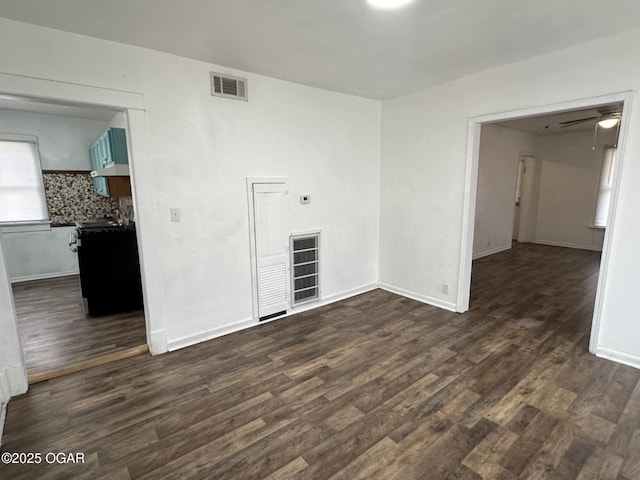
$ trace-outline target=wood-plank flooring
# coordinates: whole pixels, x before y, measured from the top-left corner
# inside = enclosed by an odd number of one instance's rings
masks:
[[[380,290],[157,357],[139,356],[33,386],[28,394],[9,402],[3,452],[83,452],[85,464],[0,466],[0,478],[149,479],[446,479],[640,479],[640,370],[593,357],[587,350],[599,258],[598,253],[535,245],[517,245],[514,249],[474,262],[471,311],[461,316]]]
[[[131,352],[134,347],[146,346],[146,330],[143,310],[98,317],[88,317],[83,314],[79,275],[17,283],[12,286],[19,330],[30,382],[40,381],[44,378],[52,378],[63,372],[77,370],[105,359],[113,358]]]

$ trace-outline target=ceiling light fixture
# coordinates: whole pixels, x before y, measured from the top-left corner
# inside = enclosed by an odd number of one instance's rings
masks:
[[[394,9],[402,7],[412,2],[414,0],[367,0],[367,3],[371,6],[378,9]]]
[[[612,128],[618,124],[620,120],[617,118],[606,118],[597,122],[600,127],[606,129]]]

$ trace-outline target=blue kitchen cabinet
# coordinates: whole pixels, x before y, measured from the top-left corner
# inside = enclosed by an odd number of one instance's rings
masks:
[[[90,148],[90,152],[91,166],[92,170],[98,170],[106,168],[116,164],[128,164],[128,158],[125,129],[119,128],[108,128]],[[102,196],[109,196],[108,180],[107,177],[93,177],[93,183],[96,193]]]
[[[101,158],[99,141],[90,147],[90,155],[91,167],[92,171],[97,170],[103,168],[100,159]],[[93,177],[92,179],[95,192],[99,195],[104,196],[109,196],[107,181],[106,177]]]

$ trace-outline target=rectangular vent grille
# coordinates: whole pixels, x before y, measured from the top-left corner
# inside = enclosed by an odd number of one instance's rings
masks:
[[[210,71],[211,94],[212,96],[216,96],[243,100],[247,101],[247,80],[243,78],[211,72]]]
[[[292,235],[290,241],[292,281],[292,304],[296,305],[320,299],[319,264],[320,232],[315,232],[310,234],[304,234]]]

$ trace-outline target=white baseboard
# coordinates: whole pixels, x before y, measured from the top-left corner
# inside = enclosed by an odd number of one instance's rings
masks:
[[[165,329],[153,331],[149,333],[149,350],[151,355],[156,355],[168,352],[167,333]]]
[[[569,248],[586,250],[595,251],[602,251],[602,247],[592,245],[567,243],[568,242],[561,242],[550,240],[539,239],[535,239],[530,242],[532,243],[551,246],[555,246]]]
[[[2,402],[0,402],[0,445],[1,447],[2,443],[3,430],[6,417],[6,403]]]
[[[285,317],[293,315],[339,301],[376,289],[378,287],[377,283],[368,285],[323,298],[319,301],[292,308],[284,315],[261,322],[257,319],[251,318],[234,323],[200,332],[196,334],[183,337],[173,340],[168,340],[167,345],[168,351],[172,351],[219,337],[252,327],[265,324]]]
[[[496,247],[495,247],[489,250],[475,254],[473,255],[472,259],[475,260],[481,258],[498,253],[504,251],[511,249],[512,247],[511,243],[508,245]]]
[[[173,351],[222,336],[242,330],[257,325],[257,321],[253,319],[248,319],[239,322],[203,331],[196,334],[190,335],[173,340],[168,340],[167,345],[168,351]]]
[[[444,301],[440,299],[421,294],[383,283],[379,283],[379,288],[420,302],[455,312],[457,311],[456,305],[454,302]]]
[[[595,355],[599,357],[607,359],[619,363],[636,368],[640,369],[640,357],[638,356],[628,354],[604,347],[596,347]]]
[[[10,281],[12,283],[17,283],[38,280],[54,278],[76,275],[79,275],[79,271],[71,271],[69,272],[60,272],[41,274],[24,276],[11,278]]]

